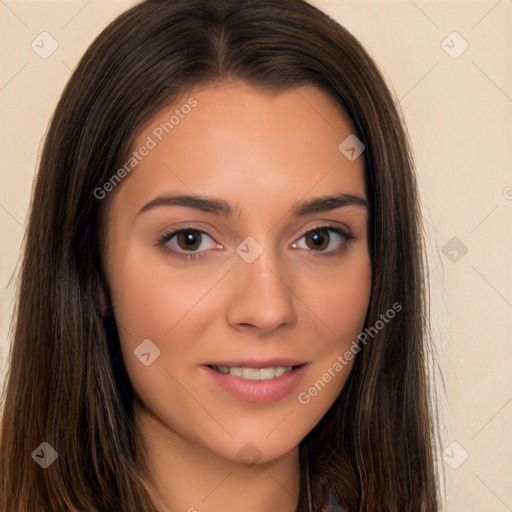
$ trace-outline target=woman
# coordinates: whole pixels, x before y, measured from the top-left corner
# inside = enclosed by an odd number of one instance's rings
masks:
[[[351,34],[320,11],[301,0],[148,0],[127,11],[106,28],[84,55],[62,95],[47,135],[36,182],[22,267],[14,337],[2,419],[0,450],[0,511],[130,511],[179,510],[200,511],[438,511],[439,507],[435,459],[437,431],[429,406],[427,360],[430,354],[423,275],[423,250],[418,197],[407,141],[395,104],[375,64]]]

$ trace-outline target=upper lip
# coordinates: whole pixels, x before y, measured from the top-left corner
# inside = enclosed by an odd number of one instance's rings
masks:
[[[265,360],[252,358],[247,358],[245,359],[236,359],[219,361],[206,363],[206,366],[216,366],[237,367],[258,368],[262,368],[284,366],[298,366],[306,364],[305,362],[290,358],[274,358]]]

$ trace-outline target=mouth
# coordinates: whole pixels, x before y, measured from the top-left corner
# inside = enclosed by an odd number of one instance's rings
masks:
[[[255,381],[260,380],[270,380],[278,378],[295,370],[305,365],[305,364],[293,365],[285,365],[260,367],[242,366],[209,365],[205,365],[222,374],[227,375],[227,374],[247,380],[251,380]]]
[[[298,387],[305,377],[308,363],[292,364],[283,364],[295,362],[288,360],[276,360],[267,362],[245,361],[222,362],[225,364],[207,364],[202,366],[209,381],[215,386],[223,390],[236,399],[257,404],[272,403],[291,396],[293,391]]]

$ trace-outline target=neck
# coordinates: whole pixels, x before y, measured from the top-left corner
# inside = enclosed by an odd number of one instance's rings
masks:
[[[247,465],[224,458],[202,446],[182,437],[135,400],[134,407],[136,430],[145,452],[146,463],[153,481],[152,486],[149,490],[156,508],[160,512],[215,512],[233,510],[248,512],[296,512],[298,503],[300,468],[297,448],[277,459],[261,464]]]

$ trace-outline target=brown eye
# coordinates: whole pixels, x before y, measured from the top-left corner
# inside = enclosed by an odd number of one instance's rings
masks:
[[[312,231],[305,236],[305,239],[307,247],[312,250],[321,251],[325,250],[328,246],[330,241],[330,236],[328,230],[324,229],[318,229],[313,231]]]
[[[200,246],[202,241],[202,233],[198,231],[192,230],[180,231],[176,236],[176,241],[179,248],[185,251],[193,251],[197,250]]]
[[[332,256],[344,253],[348,245],[348,241],[353,238],[353,234],[334,227],[327,226],[315,228],[303,234],[298,241],[291,245],[295,248],[307,250],[314,253],[322,254],[326,256]]]
[[[203,231],[196,229],[180,229],[169,233],[165,233],[158,239],[158,245],[163,245],[175,253],[193,255],[203,253],[209,249],[220,248],[219,244],[216,244],[214,239],[210,235]]]

